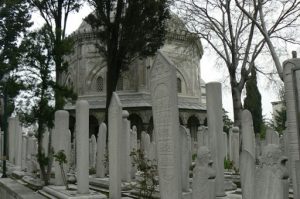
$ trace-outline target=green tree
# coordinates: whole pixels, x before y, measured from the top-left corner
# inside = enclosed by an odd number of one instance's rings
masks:
[[[286,125],[284,124],[286,124],[287,116],[286,109],[284,108],[280,109],[282,110],[277,110],[275,114],[274,119],[271,123],[270,126],[281,135],[282,135],[283,131],[286,129]]]
[[[107,112],[110,102],[112,94],[116,89],[117,81],[118,81],[121,70],[126,70],[126,68],[135,58],[140,57],[150,56],[154,55],[158,48],[162,47],[165,37],[166,30],[165,27],[165,22],[169,17],[169,4],[168,0],[162,0],[158,1],[154,0],[127,0],[89,0],[89,3],[95,8],[95,12],[89,15],[86,20],[93,28],[100,42],[97,46],[101,54],[106,59],[107,67],[107,83],[106,106],[106,121],[107,119]]]
[[[229,119],[228,112],[223,108],[222,107],[223,113],[223,132],[226,132],[228,135],[230,128],[232,128],[234,123],[233,122],[230,118]]]
[[[27,47],[27,51],[23,58],[23,64],[22,68],[23,80],[27,89],[26,92],[22,93],[21,98],[26,100],[24,105],[22,100],[20,106],[24,109],[19,110],[21,121],[28,125],[37,124],[38,127],[36,134],[38,145],[38,153],[37,155],[42,177],[46,185],[49,184],[51,170],[52,156],[51,149],[48,150],[50,155],[46,157],[42,147],[42,143],[43,135],[47,127],[50,128],[53,126],[53,122],[54,108],[53,103],[54,101],[53,90],[55,83],[52,76],[52,72],[54,69],[54,62],[52,58],[52,47],[51,40],[46,27],[45,26],[38,31],[29,33],[21,44]]]
[[[0,3],[0,91],[1,93],[5,92],[8,97],[8,115],[10,115],[14,109],[14,103],[13,98],[17,95],[19,91],[22,87],[22,85],[15,73],[18,68],[20,64],[20,60],[22,55],[26,49],[26,47],[20,46],[18,40],[26,33],[28,28],[32,25],[29,21],[31,17],[29,12],[28,5],[25,0],[2,0]],[[3,78],[5,75],[10,77],[5,80]]]
[[[70,39],[66,38],[66,31],[69,14],[73,12],[78,12],[82,4],[82,0],[29,0],[30,4],[39,11],[40,15],[44,19],[46,28],[50,37],[52,47],[53,51],[52,54],[54,62],[55,67],[56,83],[54,90],[55,94],[55,106],[56,110],[63,108],[65,101],[65,92],[67,88],[62,85],[62,74],[66,71],[68,64],[63,58],[66,54],[68,54],[72,48],[72,43]]]
[[[246,97],[244,100],[244,109],[246,109],[250,111],[252,115],[253,120],[254,132],[258,134],[262,131],[261,130],[263,123],[262,108],[261,99],[261,95],[257,86],[257,78],[255,68],[252,68],[251,73],[251,77],[246,83]]]

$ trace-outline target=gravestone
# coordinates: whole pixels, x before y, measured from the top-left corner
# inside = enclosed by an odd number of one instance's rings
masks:
[[[100,178],[104,178],[105,177],[105,173],[106,169],[105,168],[105,164],[106,144],[107,128],[105,123],[101,123],[99,129],[98,135],[97,150],[97,154],[96,171],[96,177]]]
[[[20,124],[18,118],[14,117],[10,117],[8,120],[8,140],[9,146],[8,144],[9,157],[9,161],[17,166],[21,166],[21,145],[22,133]]]
[[[120,152],[121,148],[120,149],[121,143],[121,138],[120,134],[122,131],[122,105],[118,96],[117,93],[114,92],[112,96],[111,101],[109,106],[108,117],[108,124],[109,132],[108,136],[109,164],[109,198],[112,199],[120,199],[121,197],[121,161],[120,163],[121,157],[120,158],[121,150]]]
[[[222,104],[222,98],[221,83],[215,82],[210,83],[206,84],[207,104],[207,116],[209,136],[209,141],[210,145],[209,148],[212,154],[214,165],[216,172],[216,196],[219,197],[225,196],[224,183],[224,161],[223,142],[223,138],[222,134],[223,130],[223,120],[222,115],[223,117]]]
[[[242,113],[242,151],[240,159],[240,174],[242,191],[242,195],[243,199],[255,199],[254,196],[255,184],[254,180],[255,176],[255,139],[254,134],[253,123],[251,113],[247,110],[243,110]]]
[[[299,99],[299,96],[294,95],[296,93],[300,93],[299,80],[300,75],[299,70],[294,71],[294,68],[300,66],[300,59],[295,58],[286,60],[283,64],[283,76],[285,88],[285,99],[286,103],[287,123],[287,131],[289,138],[289,155],[291,167],[291,175],[293,182],[293,186],[294,198],[300,198],[300,190],[297,189],[297,185],[298,183],[296,177],[295,161],[299,160],[300,156],[299,151],[300,153],[299,140],[299,122],[297,117],[299,104],[295,104],[297,103],[296,97]]]
[[[27,149],[27,156],[26,160],[27,166],[26,164],[27,172],[32,174],[34,172],[37,170],[37,163],[36,159],[37,149],[37,141],[35,137],[34,138],[34,133],[30,131],[31,132],[28,132]]]
[[[236,169],[239,169],[239,163],[240,165],[239,158],[240,142],[239,133],[239,129],[238,127],[234,127],[230,130],[229,134],[230,152],[230,160],[233,161],[233,164]]]
[[[193,171],[192,195],[192,199],[216,199],[215,182],[216,173],[213,167],[213,163],[210,151],[208,149],[206,146],[200,146],[197,153],[196,165]]]
[[[224,158],[227,159],[228,159],[228,140],[227,133],[223,132],[223,144]]]
[[[198,127],[197,135],[198,147],[198,148],[202,146],[204,146],[209,147],[209,143],[208,128],[204,126],[202,126]]]
[[[92,135],[91,138],[91,154],[90,159],[91,157],[91,163],[90,167],[92,168],[96,168],[96,157],[97,147],[97,143],[95,135]]]
[[[261,166],[256,169],[256,180],[255,184],[256,188],[254,192],[256,196],[253,198],[266,199],[289,199],[289,193],[288,188],[289,190],[288,175],[288,170],[286,166],[287,158],[283,154],[278,145],[272,144],[268,144],[263,150],[262,156],[260,159]]]
[[[69,115],[68,111],[60,110],[55,112],[55,115],[54,128],[52,136],[53,140],[52,145],[53,145],[54,153],[56,153],[62,150],[63,150],[67,158],[68,158],[67,152],[68,150],[67,138],[69,129]],[[55,180],[54,184],[58,186],[63,185],[65,185],[64,184],[62,176],[61,169],[58,162],[54,160],[55,176]],[[64,165],[64,171],[67,172],[67,165]],[[69,159],[67,159],[67,162],[69,162]]]
[[[22,128],[20,124],[19,118],[17,116],[15,119],[15,155],[14,153],[15,161],[15,165],[19,168],[21,168],[22,156]]]
[[[159,50],[152,66],[150,75],[151,87],[152,110],[153,112],[154,128],[157,134],[156,143],[157,147],[158,159],[159,185],[160,185],[160,197],[163,199],[180,199],[182,196],[181,189],[182,191],[181,180],[180,163],[179,132],[179,118],[176,76],[176,68],[172,62],[165,57]]]
[[[180,125],[180,129],[181,153],[181,177],[182,189],[184,192],[188,192],[190,187],[189,186],[189,172],[191,161],[191,149],[188,142],[189,133],[184,126]]]
[[[266,145],[271,144],[275,144],[279,146],[279,134],[272,129],[273,128],[267,127],[266,132]]]
[[[122,116],[122,127],[121,140],[121,160],[122,164],[121,171],[121,180],[125,182],[130,182],[131,180],[131,166],[130,147],[131,149],[130,140],[130,122],[128,119],[129,114],[128,111],[124,110],[123,109]]]
[[[72,147],[71,132],[72,131],[68,130],[66,136],[66,157],[68,162],[66,164],[66,171],[68,172],[70,170],[71,164],[71,157]]]
[[[26,170],[26,164],[27,166],[26,162],[27,148],[27,146],[28,136],[24,133],[23,132],[22,139],[22,159],[21,166],[21,170],[24,170],[22,171]]]
[[[145,132],[141,135],[143,135],[142,137],[141,144],[142,148],[141,148],[143,151],[145,155],[145,157],[149,159],[150,147],[151,139],[149,134]]]
[[[137,135],[137,131],[136,126],[133,126],[132,129],[132,131],[130,131],[131,135],[130,133],[131,147],[131,152],[136,152],[138,150]],[[135,164],[134,166],[131,167],[131,177],[134,178],[135,178],[135,173],[137,172],[137,168]],[[133,163],[133,157],[131,157],[131,163]]]
[[[77,192],[80,194],[88,194],[89,192],[89,137],[89,105],[87,101],[83,100],[80,100],[76,102],[76,153],[77,153],[76,157],[77,163],[76,162],[77,168]]]
[[[151,142],[149,146],[149,155],[148,159],[152,161],[153,163],[153,161],[157,161],[156,152],[156,146],[155,142]]]

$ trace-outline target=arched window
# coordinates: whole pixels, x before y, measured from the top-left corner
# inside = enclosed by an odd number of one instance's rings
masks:
[[[104,82],[102,77],[101,76],[97,78],[96,83],[96,90],[99,91],[103,91],[104,87]]]
[[[178,93],[181,93],[182,92],[182,88],[181,79],[179,78],[177,78],[177,89]]]

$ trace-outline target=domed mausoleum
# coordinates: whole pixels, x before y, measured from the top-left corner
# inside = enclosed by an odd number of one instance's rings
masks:
[[[203,49],[200,40],[196,35],[189,32],[182,21],[177,17],[173,15],[168,24],[168,30],[165,43],[160,50],[167,58],[173,62],[176,67],[177,75],[178,104],[180,116],[180,123],[189,128],[193,138],[196,139],[197,127],[205,121],[206,117],[206,106],[205,83],[200,76],[200,60],[203,54]],[[106,73],[107,69],[105,61],[99,54],[95,46],[96,40],[91,28],[87,23],[83,21],[79,28],[72,35],[75,41],[74,50],[72,54],[67,57],[69,64],[68,72],[63,74],[63,83],[71,88],[78,94],[78,98],[87,100],[90,105],[90,134],[97,134],[99,125],[105,119],[106,85]],[[117,92],[123,106],[129,113],[129,118],[131,125],[136,125],[139,138],[141,131],[146,131],[151,134],[153,129],[153,122],[151,106],[150,83],[149,73],[155,57],[148,57],[144,59],[138,59],[131,64],[126,71],[123,71],[117,85]],[[72,132],[74,131],[75,117],[75,105],[70,102],[64,108],[70,112],[70,128]]]

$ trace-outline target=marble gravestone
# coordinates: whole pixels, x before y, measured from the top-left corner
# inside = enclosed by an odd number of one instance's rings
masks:
[[[261,165],[256,169],[255,188],[255,198],[264,199],[288,199],[289,197],[288,169],[286,165],[287,159],[283,154],[281,150],[278,145],[273,144],[269,144],[264,148],[262,153],[262,157],[260,157],[260,161]]]
[[[26,165],[27,171],[28,173],[32,173],[36,171],[37,169],[37,163],[36,159],[37,149],[37,141],[35,137],[34,138],[34,133],[30,131],[31,132],[28,132],[27,148],[27,152]]]
[[[21,155],[22,151],[21,144],[22,146],[22,132],[20,124],[18,117],[12,117],[8,119],[8,144],[9,142],[8,149],[9,161],[19,167],[21,167],[21,163],[22,159]]]
[[[161,51],[158,51],[152,67],[150,74],[152,107],[154,123],[154,128],[156,132],[156,141],[158,157],[158,170],[159,174],[160,196],[161,199],[181,199],[182,197],[181,175],[179,139],[180,138],[179,123],[178,98],[176,84],[176,68],[172,62],[165,57]]]
[[[204,126],[200,126],[199,128],[198,126],[197,136],[198,148],[202,146],[205,146],[209,148],[209,143],[208,128]]]
[[[298,128],[299,122],[297,119],[298,112],[297,107],[300,104],[296,104],[295,88],[297,89],[297,93],[300,93],[299,80],[299,70],[293,71],[295,67],[300,67],[300,58],[287,59],[289,60],[284,61],[283,66],[283,77],[285,88],[286,114],[287,112],[287,129],[289,144],[289,156],[290,160],[289,160],[291,167],[291,177],[293,182],[293,186],[294,198],[300,198],[300,190],[298,190],[297,185],[300,182],[297,182],[296,174],[295,161],[299,160],[300,156],[299,151],[300,153],[299,140],[299,126]],[[293,82],[295,78],[296,82]],[[296,83],[296,85],[293,84]]]
[[[269,144],[274,144],[279,145],[279,134],[271,128],[269,127],[267,127],[266,132],[266,142],[267,146]]]
[[[67,159],[67,162],[69,162],[68,155],[67,156],[68,151],[68,147],[67,140],[68,142],[67,136],[68,138],[69,124],[69,115],[68,111],[60,110],[55,112],[55,115],[54,128],[52,136],[53,140],[52,145],[53,145],[54,153],[56,153],[62,150],[63,150],[66,155]],[[54,184],[58,186],[60,185],[64,185],[64,184],[60,167],[58,162],[54,160],[55,176],[55,180]],[[64,168],[65,172],[67,172],[67,167],[65,164],[63,168]]]
[[[96,165],[96,177],[100,178],[104,178],[105,176],[105,170],[106,172],[105,165],[105,160],[106,148],[106,144],[107,128],[105,123],[101,123],[99,129],[98,136],[97,149],[97,153],[96,160],[97,158]]]
[[[48,156],[49,141],[49,138],[50,134],[48,129],[46,128],[45,132],[43,133],[42,144],[43,151],[46,157]]]
[[[181,150],[181,169],[182,173],[181,175],[182,181],[181,179],[182,185],[182,189],[184,192],[188,192],[189,190],[189,170],[191,162],[191,149],[188,142],[189,133],[185,127],[181,125],[180,126],[180,132]]]
[[[228,140],[227,133],[223,132],[223,146],[224,158],[227,159],[228,159]]]
[[[230,130],[229,135],[229,140],[230,160],[233,161],[233,164],[236,169],[239,169],[239,163],[240,165],[239,158],[240,142],[239,133],[239,129],[238,127],[234,127]]]
[[[121,137],[121,151],[120,149],[122,166],[121,169],[121,180],[125,182],[130,182],[131,180],[131,166],[130,147],[131,149],[130,142],[130,122],[128,119],[129,114],[128,111],[124,110],[123,109],[122,116],[122,134],[120,135]]]
[[[242,151],[240,159],[240,174],[242,191],[242,195],[243,199],[254,199],[254,195],[255,189],[254,184],[255,184],[254,180],[255,176],[255,138],[254,134],[253,123],[251,113],[247,110],[243,110],[242,113]]]
[[[90,167],[91,168],[96,168],[96,157],[97,147],[97,143],[95,135],[92,135],[91,137],[90,156],[90,161],[91,159],[90,164],[91,162]]]
[[[27,148],[27,144],[28,136],[24,133],[23,132],[22,139],[22,159],[21,166],[21,170],[24,171],[26,170],[26,162]]]
[[[207,84],[206,83],[207,97],[207,116],[209,136],[209,141],[210,145],[209,148],[212,154],[214,165],[216,172],[216,196],[221,197],[225,196],[224,181],[224,160],[223,143],[223,134],[222,136],[223,128],[223,121],[222,114],[223,116],[222,105],[222,98],[221,83],[217,82],[212,82]]]
[[[89,130],[89,105],[87,101],[83,100],[80,100],[76,102],[76,158],[77,164],[76,162],[77,168],[77,192],[80,194],[88,194],[89,192],[89,138],[89,134],[87,133]]]
[[[109,161],[109,198],[112,199],[120,199],[121,197],[121,161],[120,163],[121,158],[120,156],[121,150],[120,145],[121,147],[121,138],[120,134],[122,131],[122,105],[118,96],[116,92],[114,92],[112,96],[111,101],[109,106],[108,117],[108,126],[109,130],[108,139]]]
[[[137,129],[135,125],[132,127],[132,131],[130,131],[130,138],[131,152],[136,152],[138,150],[137,135]],[[135,164],[134,166],[131,167],[131,177],[134,178],[135,178],[135,173],[137,172],[137,168]],[[131,157],[131,165],[133,162],[133,157]]]
[[[213,167],[213,163],[210,151],[208,149],[206,146],[200,146],[197,153],[196,165],[193,171],[192,195],[192,199],[216,199],[215,182],[216,173]]]

